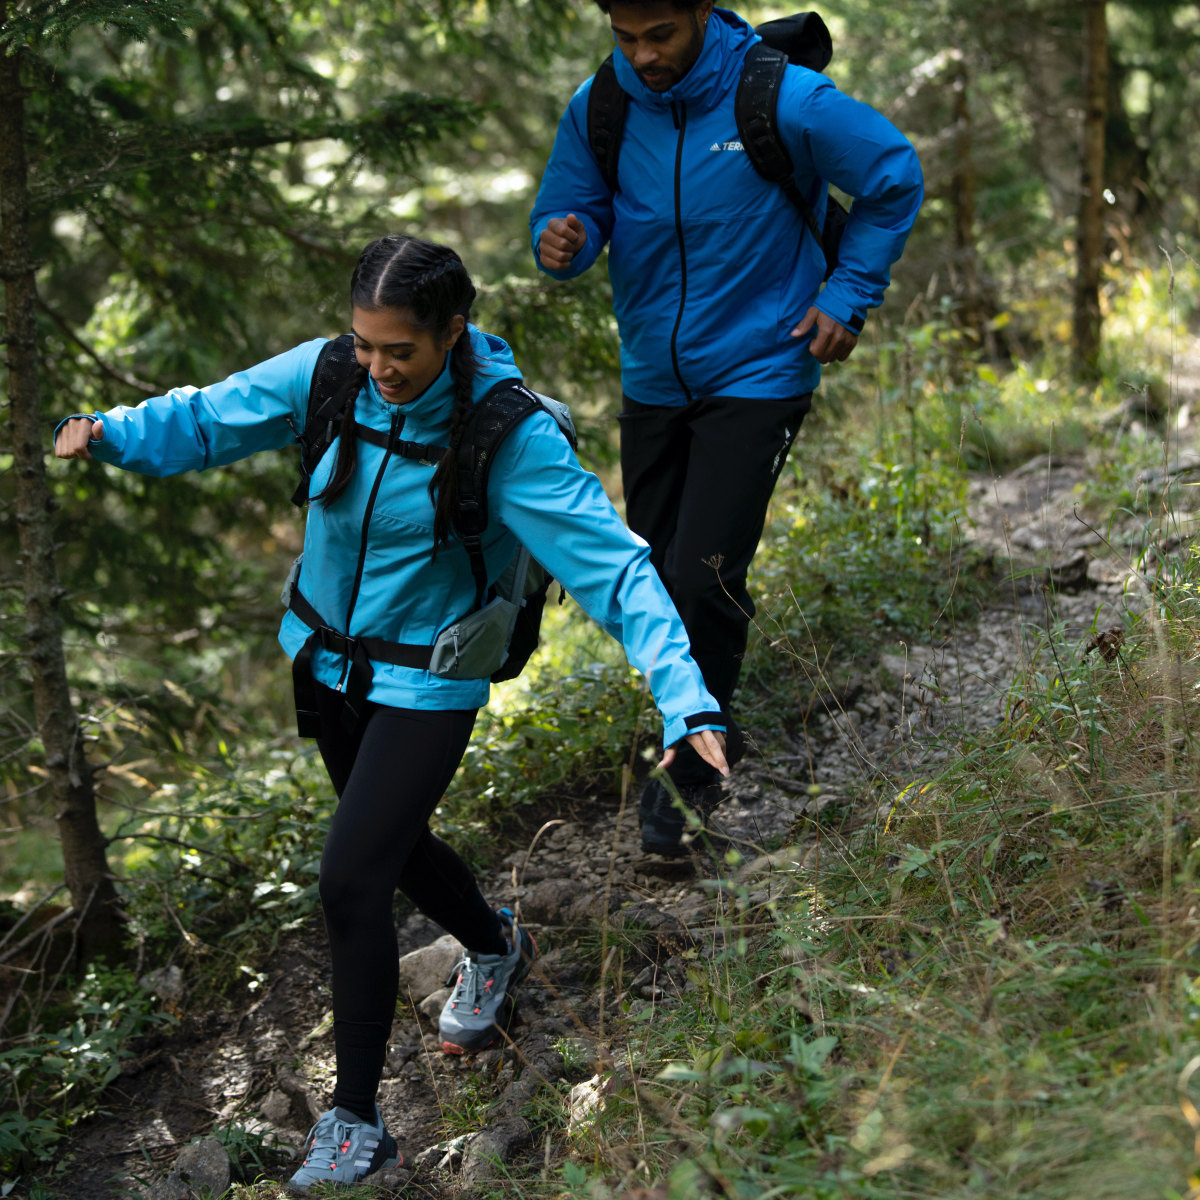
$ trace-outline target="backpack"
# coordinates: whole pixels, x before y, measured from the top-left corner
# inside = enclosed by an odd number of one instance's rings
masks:
[[[825,280],[837,267],[839,247],[848,212],[833,196],[828,199],[824,227],[818,226],[814,212],[795,181],[793,159],[779,135],[775,108],[785,68],[790,63],[821,72],[832,58],[832,40],[825,22],[817,12],[803,12],[757,25],[755,32],[763,39],[748,49],[735,96],[735,116],[739,139],[755,170],[766,180],[780,186],[820,245],[826,261]],[[617,168],[629,97],[617,81],[612,53],[597,70],[588,96],[587,133],[589,144],[611,193],[618,191]]]
[[[541,619],[552,578],[521,543],[495,582],[489,589],[481,541],[488,522],[487,488],[491,465],[501,444],[512,430],[535,411],[549,411],[574,449],[578,442],[568,406],[511,381],[501,381],[478,400],[467,420],[458,450],[458,497],[451,523],[468,557],[477,592],[470,612],[440,632],[432,645],[409,645],[376,638],[351,638],[329,626],[299,590],[302,556],[294,562],[280,600],[314,631],[292,663],[300,736],[317,736],[319,729],[311,670],[311,653],[318,645],[345,656],[350,664],[342,716],[348,728],[356,727],[371,681],[370,659],[416,668],[447,678],[507,680],[519,675],[538,645]],[[346,386],[357,363],[350,333],[329,341],[321,351],[312,376],[305,427],[296,437],[301,449],[300,480],[291,501],[301,508],[308,502],[311,474],[339,432],[354,399]],[[395,454],[427,464],[439,461],[448,448],[390,438],[385,432],[355,424],[355,436]]]

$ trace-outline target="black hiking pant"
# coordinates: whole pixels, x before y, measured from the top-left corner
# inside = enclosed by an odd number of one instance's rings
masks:
[[[746,587],[747,573],[762,534],[769,501],[791,445],[811,404],[811,392],[790,399],[768,400],[720,396],[695,398],[683,407],[644,405],[625,395],[619,420],[622,470],[627,523],[651,545],[651,559],[678,609],[706,684],[730,722],[730,749],[735,758],[740,752],[740,738],[729,707],[739,676],[754,607]],[[714,773],[689,746],[682,746],[670,774],[678,784],[707,783]]]
[[[332,1103],[372,1120],[398,993],[398,948],[392,907],[397,888],[424,914],[472,950],[490,954],[506,948],[498,916],[484,898],[471,871],[451,847],[431,832],[428,822],[464,755],[477,710],[423,710],[391,708],[368,702],[357,732],[347,735],[340,721],[342,695],[318,683],[316,688],[322,731],[317,743],[339,800],[324,845],[318,886],[330,942],[337,1079]]]

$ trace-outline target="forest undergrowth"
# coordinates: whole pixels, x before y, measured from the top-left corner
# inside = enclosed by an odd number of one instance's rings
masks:
[[[1015,661],[1000,724],[947,735],[939,755],[867,774],[846,811],[806,816],[780,845],[728,848],[711,885],[716,950],[688,962],[688,984],[671,1003],[617,1015],[589,1114],[570,1120],[564,1086],[543,1089],[526,1111],[546,1152],[512,1164],[490,1195],[616,1200],[627,1197],[1037,1197],[1200,1197],[1200,967],[1196,899],[1200,852],[1194,743],[1200,732],[1200,561],[1195,551],[1190,478],[1182,467],[1176,369],[1198,290],[1190,267],[1185,286],[1167,271],[1138,274],[1114,304],[1105,381],[1087,392],[1070,386],[1052,358],[1003,370],[967,355],[950,325],[929,326],[877,346],[828,390],[828,417],[803,438],[775,506],[756,572],[761,617],[746,666],[742,695],[764,740],[801,733],[813,697],[838,695],[843,679],[899,636],[952,639],[1022,567],[973,552],[964,506],[968,471],[1002,473],[1035,454],[1077,454],[1089,467],[1080,505],[1106,537],[1099,553],[1121,559],[1137,601],[1083,645],[1050,621]],[[315,764],[291,739],[210,734],[219,709],[164,751],[135,701],[96,722],[113,761],[106,828],[118,848],[134,954],[72,982],[54,920],[55,888],[32,867],[6,903],[0,946],[6,972],[0,1041],[0,1194],[53,1200],[56,1162],[140,1038],[181,1015],[143,985],[145,964],[173,958],[206,964],[187,1005],[241,1005],[263,985],[263,966],[280,937],[314,916],[316,868],[328,805]],[[481,865],[529,834],[548,780],[558,789],[609,787],[651,750],[654,715],[613,652],[559,613],[543,671],[514,687],[485,721],[438,819]],[[275,1197],[269,1154],[243,1131],[223,1131],[246,1169],[230,1196]],[[769,851],[768,875],[746,874],[749,858]],[[194,712],[196,689],[176,699]]]

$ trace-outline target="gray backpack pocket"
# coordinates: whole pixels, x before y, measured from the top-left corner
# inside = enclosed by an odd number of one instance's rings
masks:
[[[455,679],[469,679],[488,678],[505,659],[520,605],[498,595],[482,608],[458,620],[440,632],[433,645],[429,670],[433,675]]]

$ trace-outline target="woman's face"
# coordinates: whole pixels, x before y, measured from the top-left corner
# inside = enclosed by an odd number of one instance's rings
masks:
[[[366,367],[384,399],[389,403],[406,404],[415,399],[431,385],[443,369],[446,354],[465,330],[465,321],[461,315],[454,316],[444,336],[437,336],[416,327],[410,309],[369,310],[354,306],[352,310],[352,325],[357,362]]]

